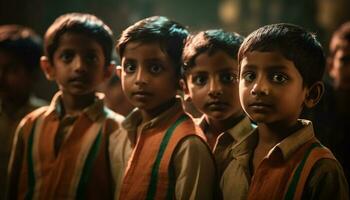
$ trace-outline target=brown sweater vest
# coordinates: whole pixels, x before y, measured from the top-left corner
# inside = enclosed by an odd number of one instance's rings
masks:
[[[273,156],[268,160],[263,160],[259,167],[253,176],[248,195],[248,200],[277,200],[286,199],[290,200],[295,199],[301,199],[305,184],[312,168],[317,161],[324,158],[335,159],[331,152],[320,144],[315,138],[302,145],[287,161],[281,161],[277,158],[275,163],[273,160]]]
[[[159,199],[174,199],[175,180],[172,163],[172,155],[179,143],[184,140],[184,138],[191,136],[204,138],[194,124],[190,118],[181,111],[171,118],[165,127],[159,129],[147,132],[143,132],[129,161],[129,166],[127,170],[121,187],[120,198],[122,200]]]
[[[61,149],[59,154],[56,158],[53,153],[55,134],[59,124],[59,120],[51,116],[46,116],[45,107],[37,110],[28,115],[22,128],[21,132],[24,143],[24,148],[22,164],[19,180],[18,193],[18,199],[100,199],[113,199],[113,183],[108,154],[108,142],[109,134],[105,131],[115,126],[115,121],[105,118],[93,123],[84,113],[76,121],[70,136]]]

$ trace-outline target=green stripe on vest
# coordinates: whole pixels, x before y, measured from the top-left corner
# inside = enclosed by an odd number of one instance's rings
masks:
[[[181,123],[187,119],[188,119],[188,115],[181,115],[175,122],[166,132],[164,136],[160,145],[160,149],[159,150],[155,161],[152,168],[151,175],[150,183],[146,197],[146,200],[153,200],[155,196],[158,182],[158,172],[163,155],[172,135],[176,127]],[[173,194],[168,194],[167,197],[171,198]],[[173,189],[169,188],[167,192],[172,191],[172,190]],[[169,187],[172,187],[172,186],[169,185]]]
[[[287,191],[285,196],[285,200],[293,200],[297,186],[298,183],[300,178],[301,173],[307,160],[307,159],[314,148],[318,147],[322,147],[322,145],[318,143],[312,143],[307,152],[304,156],[304,157],[301,162],[298,166],[294,174],[290,183]]]
[[[98,154],[98,150],[100,146],[102,139],[102,130],[100,130],[94,142],[86,159],[82,172],[78,186],[76,195],[76,199],[85,199],[85,192],[87,183],[93,166],[93,162],[94,162]]]

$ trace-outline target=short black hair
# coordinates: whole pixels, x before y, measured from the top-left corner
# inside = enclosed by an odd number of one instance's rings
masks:
[[[42,54],[43,50],[42,45],[42,38],[37,34],[30,28],[18,25],[2,25],[0,28],[0,50],[11,53],[16,56],[26,69],[29,72],[33,73],[38,71],[39,67],[40,58]]]
[[[278,24],[273,24],[264,26],[251,33],[244,41],[240,48],[238,55],[238,59],[239,67],[243,58],[248,52],[257,51],[265,52],[276,51],[282,54],[287,59],[293,62],[303,79],[303,85],[308,87],[318,81],[321,81],[325,70],[325,57],[322,46],[317,40],[315,35],[296,25],[284,23],[280,23]]]
[[[53,62],[53,53],[58,49],[60,39],[65,32],[83,34],[88,36],[97,41],[101,46],[103,50],[105,58],[105,66],[108,66],[110,64],[112,55],[113,47],[113,34],[110,28],[100,19],[93,15],[85,13],[70,13],[59,16],[48,29],[45,34],[44,41],[45,53],[51,63]]]
[[[244,37],[234,32],[227,32],[221,29],[215,29],[211,30],[202,31],[194,35],[188,37],[183,51],[182,60],[183,64],[182,65],[182,76],[184,76],[186,72],[195,65],[195,60],[197,56],[207,51],[210,56],[220,50],[224,51],[229,56],[234,59],[237,59],[237,54],[240,47],[244,39]]]
[[[162,16],[154,16],[147,18],[143,19],[130,26],[122,32],[120,37],[116,46],[117,53],[118,53],[120,58],[122,58],[126,45],[130,42],[145,42],[143,43],[157,42],[160,44],[160,48],[169,56],[174,64],[176,73],[178,76],[180,75],[181,57],[184,44],[185,40],[189,34],[187,30],[184,26],[177,22],[171,20],[166,17]]]

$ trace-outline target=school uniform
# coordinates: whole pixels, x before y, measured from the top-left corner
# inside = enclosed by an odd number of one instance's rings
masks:
[[[231,180],[227,183],[225,177],[223,177],[223,174],[230,173],[232,167],[236,167],[230,163],[236,162],[231,154],[236,154],[247,150],[241,147],[240,143],[252,134],[256,126],[252,124],[249,118],[246,116],[239,121],[236,125],[222,133],[217,136],[216,141],[211,147],[213,153],[215,158],[216,165],[218,177],[218,184],[220,184],[220,190],[217,195],[218,200],[228,196],[232,193]],[[214,137],[208,132],[209,126],[203,115],[203,117],[196,121],[203,131],[206,137]]]
[[[237,144],[237,151],[232,152],[233,159],[224,174],[221,183],[226,185],[231,186],[231,192],[224,193],[224,199],[257,199],[262,200],[267,199],[271,200],[290,199],[349,199],[348,185],[341,166],[329,150],[321,145],[314,135],[313,127],[311,122],[307,120],[299,120],[303,125],[303,127],[283,140],[272,148],[257,168],[254,174],[251,173],[251,161],[253,153],[258,141],[258,130],[256,130],[239,144]]]
[[[142,118],[140,110],[136,109],[128,116],[122,124],[122,128],[112,135],[110,141],[110,150],[114,175],[117,182],[115,199],[164,199],[168,198],[181,199],[212,199],[215,175],[215,168],[213,159],[211,155],[210,150],[203,139],[203,135],[199,134],[200,130],[195,125],[189,116],[185,114],[182,108],[180,99],[173,106],[145,124],[141,125]]]
[[[39,108],[26,116],[21,122],[17,130],[9,168],[10,185],[8,199],[102,199],[112,199],[114,192],[114,181],[111,173],[109,156],[108,151],[108,142],[110,134],[114,131],[119,128],[123,117],[111,111],[105,107],[101,96],[97,94],[93,104],[84,109],[78,116],[63,116],[62,110],[61,99],[62,92],[57,92],[49,106]]]

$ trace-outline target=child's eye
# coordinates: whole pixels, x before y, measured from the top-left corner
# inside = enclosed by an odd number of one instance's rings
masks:
[[[242,78],[246,81],[249,82],[253,82],[256,77],[256,74],[252,72],[245,72],[242,74]]]
[[[272,79],[273,82],[278,83],[283,83],[287,81],[288,79],[288,77],[286,75],[278,73],[274,73],[276,74],[273,74],[271,79]]]
[[[224,73],[220,74],[220,79],[222,83],[227,84],[233,83],[237,81],[237,75],[236,75],[232,73]]]
[[[157,74],[163,71],[163,67],[162,66],[157,64],[152,64],[154,65],[151,65],[149,69],[151,73],[156,74]]]
[[[132,73],[136,71],[136,65],[135,65],[131,63],[124,63],[123,66],[124,71],[127,73]]]
[[[193,76],[192,80],[192,84],[193,83],[196,85],[201,85],[199,86],[205,85],[207,81],[207,77],[202,75],[195,75],[197,76]]]
[[[93,62],[98,62],[98,56],[95,54],[94,53],[86,55],[86,57],[87,61],[92,63]]]
[[[73,57],[74,57],[74,53],[69,51],[65,51],[67,52],[62,52],[61,56],[60,54],[60,58],[63,62],[67,63],[71,61],[72,61]]]

